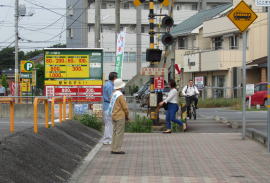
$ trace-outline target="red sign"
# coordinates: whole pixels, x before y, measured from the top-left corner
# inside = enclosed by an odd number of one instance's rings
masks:
[[[155,77],[154,80],[154,89],[156,90],[160,90],[164,89],[164,77]]]
[[[100,102],[102,99],[102,86],[100,85],[95,85],[77,86],[76,85],[70,86],[57,85],[55,86],[46,86],[46,96],[67,96],[72,97],[72,100],[75,101],[81,101],[96,102]]]

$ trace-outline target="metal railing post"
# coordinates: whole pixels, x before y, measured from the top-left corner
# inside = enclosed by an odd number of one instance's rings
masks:
[[[54,110],[55,112],[54,108],[55,104],[54,106],[55,102],[55,98],[53,96],[51,103],[51,119],[52,127],[56,126],[55,125],[54,118]]]
[[[34,133],[38,133],[38,100],[40,99],[36,98],[34,100]]]
[[[66,96],[63,96],[63,121],[67,120],[66,119]]]

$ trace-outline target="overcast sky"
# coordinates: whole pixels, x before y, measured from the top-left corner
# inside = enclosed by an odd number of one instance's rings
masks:
[[[27,10],[27,14],[34,14],[31,16],[20,17],[19,26],[19,36],[21,39],[19,43],[20,50],[28,51],[38,49],[60,43],[65,43],[65,38],[66,34],[65,30],[66,26],[65,11],[66,0],[19,0],[19,4],[25,5]],[[15,35],[14,30],[14,14],[15,0],[0,0],[0,49],[10,45],[10,46],[14,46]]]

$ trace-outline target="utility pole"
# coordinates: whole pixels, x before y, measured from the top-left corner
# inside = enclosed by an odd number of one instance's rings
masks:
[[[18,53],[19,49],[18,42],[19,36],[18,31],[18,27],[19,11],[19,0],[15,0],[15,70],[14,68],[15,74],[15,96],[18,96],[18,78],[19,80],[18,71]],[[17,98],[15,101],[17,102]]]
[[[101,47],[100,44],[100,39],[101,41],[100,36],[100,11],[101,5],[100,1],[102,0],[95,0],[95,46],[96,48],[100,48]]]
[[[141,36],[141,6],[138,6],[136,10],[136,14],[137,20],[136,19],[137,26],[136,24],[137,33],[136,37],[137,53],[137,75],[140,75],[141,67],[142,53]]]
[[[120,32],[120,0],[115,0],[115,51],[116,49],[115,54],[117,51],[117,36]]]
[[[172,73],[171,79],[175,80],[175,46],[176,42],[174,42],[173,45],[170,46],[171,50],[171,51],[173,58],[171,58],[171,75]],[[169,12],[169,16],[172,17],[173,17],[173,16],[174,0],[171,0],[171,2]]]

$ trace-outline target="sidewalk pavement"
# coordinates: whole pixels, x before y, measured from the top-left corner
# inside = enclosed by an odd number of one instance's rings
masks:
[[[241,135],[238,133],[180,133],[169,134],[154,133],[150,134],[125,134],[123,149],[128,154],[122,155],[114,155],[110,154],[111,149],[109,145],[103,146],[78,177],[78,180],[72,180],[79,183],[149,183],[242,183],[268,183],[270,180],[270,154],[266,153],[266,149],[262,145],[250,140],[241,140]]]

